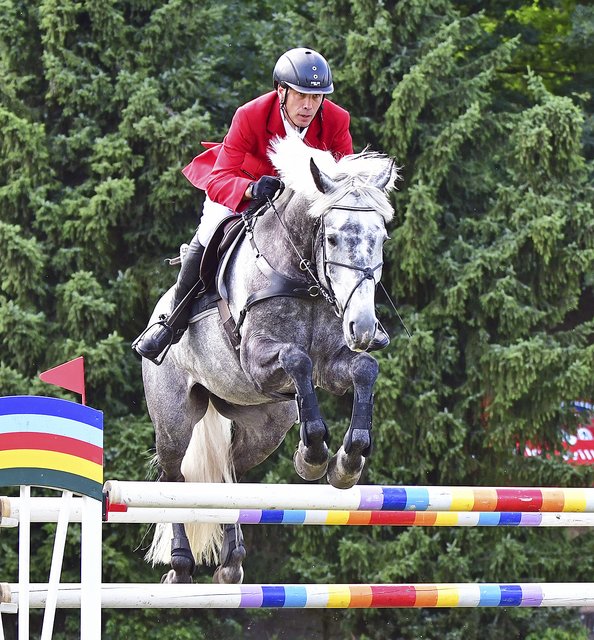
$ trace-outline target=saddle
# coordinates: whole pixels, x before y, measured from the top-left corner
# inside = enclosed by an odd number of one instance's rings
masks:
[[[234,214],[222,220],[216,228],[205,250],[201,263],[200,272],[201,278],[206,290],[212,288],[217,278],[217,274],[222,258],[231,247],[235,245],[239,238],[243,235],[245,228],[242,222],[242,214]]]
[[[196,323],[206,313],[216,309],[224,309],[226,304],[222,305],[223,299],[216,283],[222,281],[222,274],[234,247],[238,244],[245,232],[241,214],[234,214],[222,220],[216,228],[204,252],[200,267],[200,275],[205,289],[191,304],[189,318],[189,323]],[[227,309],[223,318],[223,323],[229,319],[229,314]],[[184,258],[180,255],[180,261]],[[233,339],[232,343],[236,346]]]
[[[269,282],[268,286],[252,293],[248,298],[237,322],[232,318],[228,303],[228,295],[224,275],[230,259],[235,249],[247,233],[241,214],[234,214],[221,221],[215,230],[204,253],[201,263],[201,279],[204,286],[203,292],[191,305],[189,323],[196,322],[206,314],[219,313],[223,326],[232,346],[237,350],[241,341],[239,331],[248,310],[257,303],[270,298],[281,297],[296,297],[308,299],[319,295],[319,282],[305,276],[298,279],[288,277],[276,271],[258,250],[252,237],[249,237],[256,254],[255,264]]]

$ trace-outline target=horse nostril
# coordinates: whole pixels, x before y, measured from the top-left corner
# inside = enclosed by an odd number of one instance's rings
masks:
[[[349,324],[349,332],[350,336],[354,341],[355,339],[355,322],[353,321],[352,320]]]

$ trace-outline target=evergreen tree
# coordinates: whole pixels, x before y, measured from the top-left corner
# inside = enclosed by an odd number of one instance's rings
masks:
[[[142,400],[140,366],[129,347],[159,295],[173,283],[176,274],[161,262],[193,233],[202,198],[179,173],[205,140],[221,140],[237,105],[270,88],[270,72],[278,55],[292,46],[314,46],[328,58],[334,71],[337,101],[350,110],[356,150],[370,147],[395,157],[405,174],[395,204],[384,282],[413,336],[408,339],[386,300],[381,305],[394,342],[380,357],[381,373],[376,392],[375,450],[362,483],[591,486],[593,473],[547,455],[528,460],[517,454],[528,439],[552,450],[561,446],[560,424],[572,425],[571,400],[593,399],[592,316],[593,290],[592,97],[594,15],[589,5],[570,0],[496,2],[433,0],[352,0],[184,2],[180,0],[0,0],[0,241],[0,394],[70,395],[40,383],[37,373],[81,354],[86,358],[89,403],[105,412],[107,476],[144,480],[154,436]],[[576,542],[566,530],[437,529],[277,528],[267,537],[254,527],[246,529],[249,582],[347,582],[590,581],[592,537],[580,536],[580,566],[573,564]],[[577,611],[454,610],[320,612],[320,637],[538,639],[586,638]],[[249,637],[248,625],[263,619],[278,637],[299,638],[308,633],[286,623],[286,612],[133,612],[105,611],[105,637]],[[143,527],[120,526],[105,530],[104,581],[155,581],[159,574],[142,563]],[[291,462],[296,430],[281,450],[252,474],[254,480],[296,482]],[[46,581],[53,526],[37,531],[35,581]],[[16,540],[10,532],[0,539],[4,580],[16,581]],[[347,419],[348,400],[323,399],[327,422],[340,433]],[[61,637],[76,636],[76,616],[60,614]],[[65,571],[65,580],[78,580],[75,557]],[[202,569],[197,579],[208,581],[210,571]]]
[[[593,473],[544,454],[562,446],[560,426],[576,420],[568,409],[574,399],[592,399],[592,169],[584,143],[590,131],[587,96],[572,95],[573,82],[590,74],[589,63],[578,63],[592,44],[577,36],[588,32],[589,12],[574,2],[540,10],[537,3],[516,3],[515,17],[478,13],[484,3],[473,3],[462,11],[449,1],[369,3],[339,0],[325,4],[321,20],[325,27],[316,44],[342,61],[335,81],[354,115],[357,142],[392,154],[403,167],[405,181],[395,199],[397,214],[388,245],[389,271],[384,277],[413,335],[409,340],[394,316],[390,321],[396,337],[382,361],[376,396],[376,445],[367,480],[376,483],[492,485],[591,485]],[[575,566],[569,561],[574,544],[565,532],[439,531],[409,529],[399,534],[378,530],[345,541],[339,532],[328,533],[326,543],[337,552],[338,582],[501,581],[576,579]],[[400,638],[512,637],[547,636],[547,629],[566,624],[567,634],[584,633],[575,614],[465,612],[407,612],[351,614],[344,629],[354,626],[367,638],[386,637],[380,619],[389,621]],[[583,42],[564,80],[539,75],[526,64],[532,57],[518,25],[527,13],[536,15],[532,36],[551,59],[564,41]],[[305,574],[314,561],[319,533],[306,532],[307,538],[294,545]],[[544,457],[525,461],[519,454],[527,440],[542,444]]]

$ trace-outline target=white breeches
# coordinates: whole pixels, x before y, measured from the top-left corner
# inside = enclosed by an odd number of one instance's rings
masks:
[[[226,217],[233,214],[233,210],[225,206],[215,202],[206,197],[204,202],[202,214],[197,231],[198,239],[201,245],[205,247],[208,243],[214,232],[218,224]]]

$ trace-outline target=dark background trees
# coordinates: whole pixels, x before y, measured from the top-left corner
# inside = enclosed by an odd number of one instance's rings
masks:
[[[527,460],[516,454],[516,445],[531,439],[551,448],[560,447],[560,425],[571,423],[570,401],[593,399],[592,290],[594,246],[592,176],[593,140],[594,11],[588,4],[570,0],[493,2],[327,0],[296,3],[289,0],[242,2],[0,0],[1,129],[0,182],[0,394],[60,394],[37,380],[37,373],[81,354],[86,357],[88,402],[105,413],[107,476],[142,480],[147,474],[153,435],[143,403],[139,363],[129,348],[159,294],[172,283],[176,273],[163,263],[194,230],[202,196],[181,177],[180,169],[199,151],[201,140],[221,140],[237,105],[270,88],[274,60],[288,47],[306,45],[322,51],[333,65],[337,101],[350,110],[356,150],[369,146],[396,157],[405,178],[396,197],[384,282],[413,335],[409,340],[386,300],[379,296],[383,320],[394,337],[389,349],[380,354],[381,374],[376,395],[376,447],[363,483],[591,486],[592,472],[546,456]],[[564,530],[274,529],[264,538],[248,528],[248,582],[588,581],[592,571],[592,534],[575,537]],[[299,613],[275,612],[105,612],[105,637],[252,637],[465,638],[585,638],[578,611],[417,610]],[[143,527],[105,529],[105,581],[156,581],[160,574],[142,564]],[[297,434],[291,434],[285,446],[254,474],[254,480],[296,482],[290,461]],[[15,539],[9,533],[1,537],[3,580],[16,579]],[[344,423],[349,399],[323,399],[330,424]],[[40,559],[50,556],[49,524],[39,534]],[[75,635],[76,616],[62,615],[63,638]],[[75,557],[65,577],[75,579]],[[313,626],[299,635],[307,619]],[[46,579],[41,561],[38,580]]]

